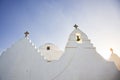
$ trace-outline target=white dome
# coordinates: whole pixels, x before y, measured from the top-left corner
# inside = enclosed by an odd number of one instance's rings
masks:
[[[51,43],[47,43],[45,44],[39,48],[39,49],[41,56],[45,57],[43,58],[46,59],[48,61],[58,60],[61,56],[63,53],[57,46]]]

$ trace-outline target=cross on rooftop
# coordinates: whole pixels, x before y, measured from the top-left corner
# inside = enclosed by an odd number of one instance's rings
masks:
[[[111,48],[110,49],[110,50],[113,54],[113,49]]]
[[[25,37],[28,37],[29,33],[27,30],[24,34],[25,34]]]
[[[75,24],[74,26],[77,30],[78,27],[79,26]]]

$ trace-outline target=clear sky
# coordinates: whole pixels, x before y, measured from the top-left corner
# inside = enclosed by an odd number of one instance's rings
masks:
[[[30,38],[35,45],[38,47],[42,45],[47,42],[53,43],[57,45],[60,49],[64,50],[64,48],[68,39],[69,34],[74,30],[73,26],[74,24],[78,24],[80,29],[85,33],[89,36],[88,37],[94,45],[99,53],[104,56],[107,57],[110,53],[109,49],[112,47],[115,50],[113,51],[119,55],[120,55],[120,0],[0,0],[0,50],[1,52],[7,48],[8,48],[13,44],[20,39],[24,37],[24,33],[27,29],[30,33]]]

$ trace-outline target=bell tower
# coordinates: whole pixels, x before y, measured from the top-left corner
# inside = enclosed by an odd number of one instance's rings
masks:
[[[69,36],[68,41],[66,47],[67,48],[75,48],[79,47],[86,48],[94,48],[93,45],[88,38],[86,34],[79,29],[78,25],[75,24],[73,27],[75,28]]]

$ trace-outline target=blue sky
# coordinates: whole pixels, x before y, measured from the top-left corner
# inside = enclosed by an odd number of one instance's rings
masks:
[[[120,4],[120,0],[0,0],[0,50],[1,52],[7,48],[8,48],[13,44],[20,39],[24,37],[24,33],[27,29],[30,33],[30,39],[31,39],[33,43],[35,43],[37,47],[47,42],[53,43],[55,44],[63,50],[65,46],[68,39],[69,34],[71,33],[74,28],[73,27],[74,24],[78,24],[80,29],[87,34],[89,38],[94,45],[97,49],[97,51],[103,55],[107,55],[106,56],[110,54],[109,48],[113,47],[115,54],[116,52],[119,56],[120,54]]]

